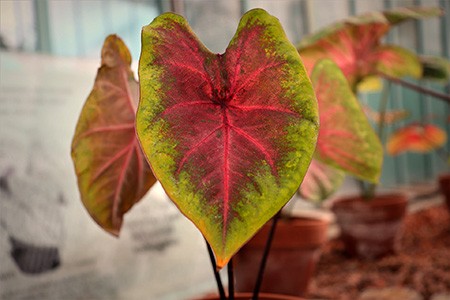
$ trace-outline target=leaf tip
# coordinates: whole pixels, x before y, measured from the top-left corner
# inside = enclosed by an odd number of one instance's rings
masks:
[[[114,67],[118,65],[122,62],[124,62],[128,65],[131,65],[132,59],[131,54],[123,41],[119,36],[115,34],[110,34],[112,35],[107,36],[104,42],[101,53],[101,64],[110,67]]]

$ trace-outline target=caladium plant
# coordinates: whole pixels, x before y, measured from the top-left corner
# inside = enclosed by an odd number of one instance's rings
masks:
[[[419,56],[404,48],[394,45],[386,45],[382,43],[382,37],[394,26],[405,21],[440,16],[443,11],[439,8],[411,7],[413,8],[400,8],[383,12],[373,12],[358,16],[351,17],[340,22],[333,24],[314,34],[302,40],[298,48],[306,67],[311,75],[318,62],[324,59],[332,59],[339,67],[346,78],[352,90],[356,93],[360,85],[374,76],[382,76],[388,79],[404,85],[417,91],[429,94],[447,101],[450,100],[448,96],[424,89],[408,82],[403,82],[400,78],[406,76],[418,79],[432,79],[445,82],[449,68],[448,60],[436,57]],[[381,109],[378,115],[378,132],[381,138],[385,123],[391,120],[405,117],[405,112],[398,112],[394,115],[385,111],[387,96],[381,102]],[[321,129],[327,125],[326,120],[322,120],[323,115],[321,106],[320,95],[317,91],[321,116]],[[362,191],[368,199],[374,190],[372,186],[368,191]],[[319,133],[318,149],[320,149],[321,137]],[[339,176],[335,174],[337,178],[332,182],[338,182]],[[334,173],[327,172],[328,176],[332,176]],[[348,115],[344,118],[350,119],[352,115]],[[340,154],[334,153],[335,158]],[[329,185],[330,188],[338,185]],[[362,179],[367,180],[358,175]]]
[[[135,116],[139,98],[138,84],[130,67],[131,63],[131,54],[121,39],[114,34],[106,38],[102,50],[102,59],[93,88],[81,112],[72,143],[72,156],[78,180],[78,185],[82,201],[92,218],[104,229],[114,235],[119,235],[124,214],[141,198],[156,181],[143,154],[138,142],[135,131]]]
[[[406,21],[438,16],[442,15],[443,11],[439,8],[431,7],[412,7],[410,8],[399,8],[382,12],[374,12],[352,17],[331,25],[316,33],[302,40],[298,47],[300,53],[307,69],[311,72],[316,62],[324,58],[329,58],[336,62],[343,72],[353,89],[356,90],[358,84],[365,78],[372,75],[385,75],[396,78],[407,76],[418,78],[422,78],[422,63],[420,57],[408,50],[396,45],[387,45],[382,43],[383,36],[394,26]],[[422,61],[426,64],[430,59]],[[434,73],[427,73],[432,77]]]
[[[214,250],[218,268],[223,267],[237,250],[265,223],[284,206],[298,188],[309,165],[315,147],[318,128],[317,104],[312,86],[296,49],[288,40],[278,20],[260,8],[247,12],[241,19],[237,31],[224,54],[213,54],[199,41],[183,17],[169,13],[160,16],[142,30],[142,49],[139,67],[141,99],[137,114],[137,131],[141,144],[155,174],[169,196],[183,213],[197,226]]]
[[[313,163],[311,164],[304,182],[301,186],[299,191],[304,198],[317,201],[325,199],[340,186],[344,177],[343,171],[368,182],[377,183],[379,179],[383,157],[383,151],[381,143],[369,122],[343,73],[335,63],[327,58],[318,62],[314,68],[311,77],[319,105],[320,119],[319,135]]]

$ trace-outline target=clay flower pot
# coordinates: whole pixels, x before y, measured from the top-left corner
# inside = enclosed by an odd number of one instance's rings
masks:
[[[439,184],[441,193],[444,195],[444,199],[446,203],[448,209],[450,210],[450,174],[444,174],[439,176]]]
[[[281,295],[262,293],[260,293],[258,299],[261,300],[302,300],[302,298],[294,297],[295,296]],[[252,298],[252,294],[250,293],[237,293],[235,296],[235,300],[251,300]],[[220,297],[216,296],[210,296],[202,298],[202,300],[220,300]]]
[[[355,256],[365,259],[373,259],[394,253],[398,250],[401,226],[406,213],[407,203],[407,199],[403,194],[392,194],[378,195],[369,200],[365,200],[358,196],[345,198],[336,201],[332,206],[332,211],[335,213],[337,222],[341,230],[341,237],[349,254]]]
[[[316,263],[321,253],[321,247],[327,240],[327,235],[328,221],[324,220],[309,218],[294,218],[287,220],[279,220],[266,266],[261,288],[261,291],[265,292],[290,295],[301,296],[306,292],[309,280],[314,271]],[[235,264],[236,288],[237,291],[252,291],[255,284],[259,266],[268,235],[271,225],[269,221],[237,254],[234,260]]]

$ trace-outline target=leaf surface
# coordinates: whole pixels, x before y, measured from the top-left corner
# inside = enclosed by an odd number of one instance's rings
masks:
[[[318,159],[313,159],[311,163],[303,181],[299,189],[299,192],[302,197],[308,200],[318,203],[326,199],[334,193],[342,184],[345,178],[345,173],[342,171],[322,163]]]
[[[72,156],[77,176],[81,198],[84,205],[93,219],[104,229],[114,235],[118,235],[122,224],[123,216],[134,204],[140,200],[156,180],[152,173],[139,145],[135,131],[135,116],[138,99],[138,85],[130,68],[131,56],[126,46],[120,38],[114,35],[106,37],[102,50],[102,61],[96,77],[93,89],[88,97],[80,115],[72,143]]]
[[[418,79],[422,76],[422,65],[417,55],[408,50],[401,47],[389,45],[384,45],[376,48],[367,60],[369,62],[375,67],[375,72],[388,75],[389,77],[399,78],[408,76],[413,78]]]
[[[299,45],[298,49],[308,71],[311,72],[314,66],[320,59],[329,58],[336,62],[343,72],[352,87],[368,76],[375,75],[381,72],[394,77],[410,76],[414,78],[421,77],[422,69],[417,56],[406,49],[394,46],[382,46],[381,41],[382,37],[390,30],[392,26],[408,20],[415,20],[442,15],[442,9],[434,7],[413,7],[411,8],[399,8],[382,12],[373,12],[357,16],[350,17],[342,21],[330,25],[316,33],[303,39]]]
[[[319,62],[313,70],[311,78],[319,104],[320,127],[315,156],[319,161],[344,171],[364,180],[377,183],[380,175],[383,153],[381,143],[372,128],[343,74],[339,68],[333,61],[327,59]]]
[[[290,199],[300,185],[311,159],[316,142],[318,126],[317,105],[312,87],[295,47],[288,41],[278,20],[261,9],[254,9],[245,14],[240,21],[237,31],[224,54],[213,54],[201,43],[192,31],[183,17],[170,13],[163,14],[142,30],[142,49],[139,70],[141,82],[141,99],[137,115],[137,128],[140,141],[155,174],[170,197],[178,207],[200,230],[214,250],[218,267],[223,267],[237,250]]]
[[[421,124],[413,123],[396,131],[388,138],[387,147],[387,152],[392,155],[397,155],[403,152],[409,151],[421,153],[425,153],[443,146],[447,140],[447,134],[443,129],[431,124]]]
[[[422,79],[433,80],[443,84],[448,84],[450,80],[450,60],[442,57],[434,56],[420,56],[419,59],[423,69]]]

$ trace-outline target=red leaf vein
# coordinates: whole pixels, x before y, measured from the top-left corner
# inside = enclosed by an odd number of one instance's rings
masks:
[[[221,129],[224,125],[220,125],[214,129],[207,135],[199,141],[187,151],[181,160],[178,167],[176,174],[178,175],[181,171],[181,170],[185,163],[188,158],[202,145],[208,141],[215,132]]]
[[[256,139],[241,129],[232,125],[229,125],[232,130],[243,137],[256,146],[256,147],[264,156],[266,160],[269,164],[272,170],[273,174],[277,174],[276,173],[275,165],[269,153],[263,145]]]

